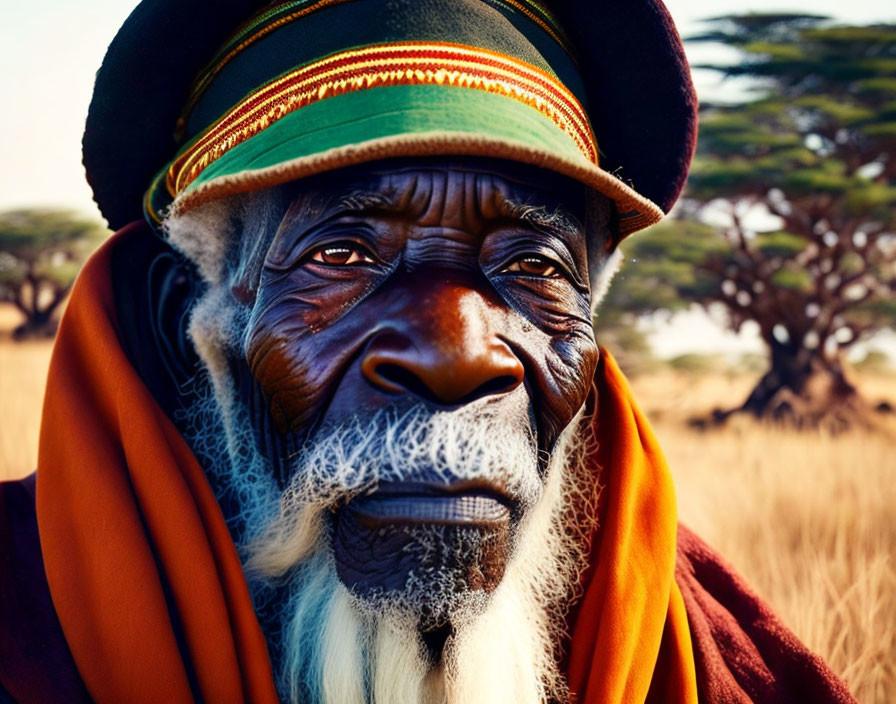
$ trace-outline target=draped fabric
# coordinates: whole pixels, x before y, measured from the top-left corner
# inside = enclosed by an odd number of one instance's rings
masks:
[[[697,702],[696,683],[688,621],[680,591],[673,580],[676,554],[676,505],[670,473],[654,435],[633,398],[626,380],[611,357],[604,351],[596,382],[598,401],[595,419],[598,450],[593,460],[603,486],[598,534],[593,538],[589,571],[585,577],[584,596],[572,627],[568,674],[571,691],[583,702],[642,702],[646,699],[655,672],[660,674],[654,689],[662,702]]]
[[[91,696],[98,702],[207,702],[277,702],[264,639],[258,624],[236,551],[215,498],[199,464],[170,420],[165,416],[128,361],[118,340],[109,266],[112,247],[130,234],[147,236],[137,224],[122,231],[91,258],[79,278],[60,328],[52,357],[43,412],[37,471],[37,517],[47,580],[59,620],[75,662]]]
[[[59,332],[50,369],[41,436],[37,480],[37,518],[46,579],[64,639],[91,698],[97,702],[264,703],[277,701],[264,638],[256,618],[237,554],[214,495],[193,454],[129,363],[119,341],[110,274],[111,249],[145,233],[136,224],[120,232],[91,259],[79,278]],[[591,539],[590,566],[583,579],[584,594],[572,617],[566,667],[574,701],[598,704],[642,702],[696,703],[698,690],[694,652],[699,650],[704,665],[711,656],[694,647],[682,592],[675,580],[677,522],[672,483],[659,447],[614,361],[605,353],[595,383],[597,393],[596,434],[600,445],[594,461],[595,492],[602,483],[599,529]],[[692,578],[681,572],[691,603],[702,593]],[[0,669],[0,681],[10,689],[9,673]]]

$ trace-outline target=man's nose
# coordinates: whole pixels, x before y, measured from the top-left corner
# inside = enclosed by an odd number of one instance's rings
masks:
[[[443,282],[428,286],[424,295],[412,297],[408,304],[380,322],[379,330],[370,341],[361,361],[361,371],[366,380],[378,389],[393,393],[411,393],[427,401],[442,405],[463,404],[489,395],[509,392],[522,383],[525,371],[522,362],[498,333],[504,313],[491,306],[481,294],[459,283]]]

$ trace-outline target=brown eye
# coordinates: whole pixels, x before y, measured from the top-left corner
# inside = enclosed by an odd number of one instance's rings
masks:
[[[311,256],[312,261],[332,266],[346,266],[364,263],[373,263],[374,260],[364,249],[357,245],[348,243],[344,244],[327,245],[314,251]]]
[[[548,278],[554,278],[558,276],[557,267],[553,262],[545,258],[538,256],[526,256],[515,261],[504,270],[510,272],[519,272],[527,275]]]

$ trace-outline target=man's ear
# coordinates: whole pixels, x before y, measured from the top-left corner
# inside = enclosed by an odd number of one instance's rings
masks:
[[[171,416],[180,409],[189,407],[198,382],[200,361],[187,332],[190,312],[205,287],[192,264],[153,233],[140,231],[134,236],[119,240],[113,250],[112,283],[115,299],[119,337],[129,360],[161,407]]]
[[[198,356],[188,334],[189,315],[203,289],[197,273],[191,264],[175,253],[160,253],[148,266],[148,293],[151,304],[151,331],[160,363],[179,387],[187,383],[195,377],[200,364]]]

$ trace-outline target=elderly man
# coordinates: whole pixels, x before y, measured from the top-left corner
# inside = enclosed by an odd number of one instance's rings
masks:
[[[0,682],[13,701],[194,702],[710,702],[852,701],[844,687],[697,538],[677,526],[671,484],[659,450],[613,361],[596,346],[591,322],[621,238],[659,219],[681,189],[694,141],[694,100],[678,36],[659,1],[409,0],[289,0],[285,2],[144,0],[119,32],[100,71],[85,137],[85,164],[99,204],[112,224],[128,224],[86,265],[60,330],[48,384],[36,485],[33,478],[2,488],[4,556]]]

